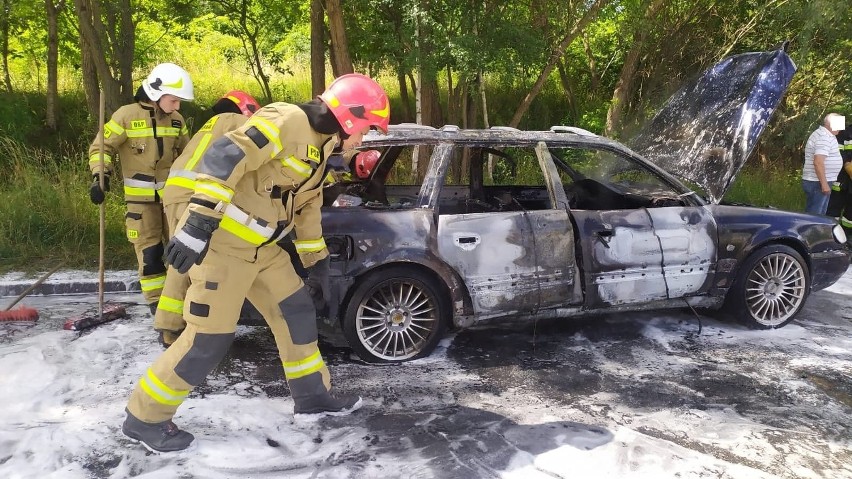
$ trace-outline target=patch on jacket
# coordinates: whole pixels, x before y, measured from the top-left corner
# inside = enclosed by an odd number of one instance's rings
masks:
[[[321,161],[320,160],[320,153],[319,149],[315,146],[311,145],[307,145],[307,150],[306,155],[308,159],[314,160],[317,162]]]
[[[179,120],[172,120],[171,123],[172,127],[175,128],[181,128],[182,124],[183,123]]]
[[[202,127],[199,131],[212,131],[213,128],[219,117],[218,115],[209,119]]]
[[[145,120],[132,120],[131,122],[130,129],[143,129],[147,128],[147,121]]]

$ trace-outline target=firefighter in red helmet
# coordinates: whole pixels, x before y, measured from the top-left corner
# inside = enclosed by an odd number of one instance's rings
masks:
[[[357,154],[355,158],[355,170],[356,176],[360,179],[365,179],[369,178],[373,170],[381,155],[378,150],[367,150]]]
[[[174,235],[177,224],[184,212],[194,191],[196,174],[195,169],[200,158],[214,140],[243,125],[261,106],[249,93],[233,89],[217,101],[211,109],[216,114],[206,122],[192,138],[184,151],[173,163],[161,195],[167,223],[169,239]],[[184,299],[189,283],[189,277],[169,267],[154,319],[154,329],[158,332],[160,343],[165,347],[170,346],[185,327],[183,316]]]
[[[166,251],[167,260],[176,270],[190,274],[191,282],[183,310],[187,327],[172,345],[145,371],[129,399],[123,433],[157,451],[185,450],[195,438],[171,421],[181,403],[221,360],[231,345],[244,297],[256,305],[274,305],[264,317],[274,335],[297,415],[347,414],[361,406],[360,396],[332,394],[329,372],[317,346],[317,328],[313,298],[293,268],[289,255],[275,243],[293,230],[295,249],[305,267],[327,271],[313,276],[325,278],[323,290],[327,289],[328,251],[322,236],[320,209],[326,160],[338,144],[344,152],[357,147],[371,127],[386,131],[389,123],[389,101],[383,88],[372,79],[359,73],[339,76],[318,99],[302,104],[273,103],[260,109],[244,125],[212,142],[199,161],[193,196]]]

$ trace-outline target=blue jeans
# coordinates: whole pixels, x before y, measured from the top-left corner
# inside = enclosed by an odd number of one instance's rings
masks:
[[[826,212],[830,196],[822,193],[819,181],[802,180],[802,185],[806,198],[805,212],[813,214],[824,215]]]

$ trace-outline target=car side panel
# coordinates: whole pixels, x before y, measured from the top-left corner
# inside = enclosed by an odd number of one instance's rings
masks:
[[[536,252],[537,270],[537,276],[539,281],[540,297],[539,309],[580,303],[583,299],[578,289],[576,294],[574,285],[575,277],[575,253],[573,231],[567,211],[561,210],[541,210],[527,212],[534,235],[534,247]]]
[[[539,292],[535,250],[533,245],[529,219],[525,212],[490,212],[473,214],[441,215],[438,219],[437,249],[441,259],[451,266],[463,279],[469,290],[475,315],[482,318],[536,310],[539,303]]]
[[[323,208],[324,236],[331,252],[331,295],[328,317],[337,318],[346,297],[358,278],[371,270],[393,263],[410,263],[423,266],[436,274],[447,287],[451,296],[453,312],[457,319],[470,314],[472,310],[468,301],[466,288],[454,271],[439,259],[434,246],[436,232],[433,211],[429,209],[385,210],[374,210],[361,207]]]
[[[835,240],[831,231],[836,224],[834,218],[772,209],[721,204],[708,206],[717,223],[719,241],[718,252],[719,258],[714,285],[718,294],[724,294],[734,281],[740,264],[754,251],[767,244],[786,244],[800,251],[807,261],[812,281],[812,290],[818,290],[830,286],[848,269],[850,253],[849,249]]]
[[[629,210],[572,210],[581,244],[582,265],[586,296],[585,307],[590,309],[634,303],[640,303],[667,298],[667,290],[662,267],[662,254],[659,240],[654,231],[650,217],[645,209]]]
[[[715,265],[717,248],[716,243],[717,237],[714,219],[705,206],[690,206],[688,207],[672,207],[650,208],[646,210],[651,217],[653,229],[661,244],[663,267],[669,299],[703,293],[711,287],[712,273]]]

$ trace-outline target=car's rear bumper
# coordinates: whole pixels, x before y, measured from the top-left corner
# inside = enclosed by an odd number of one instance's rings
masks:
[[[843,249],[820,252],[811,254],[812,288],[813,291],[823,289],[832,285],[848,270],[852,256],[852,252],[848,247]]]

